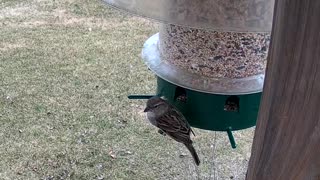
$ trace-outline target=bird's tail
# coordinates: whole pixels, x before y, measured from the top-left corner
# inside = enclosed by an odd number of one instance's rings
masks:
[[[192,144],[184,144],[190,152],[197,166],[198,165],[199,167],[200,161],[195,149],[194,148]]]

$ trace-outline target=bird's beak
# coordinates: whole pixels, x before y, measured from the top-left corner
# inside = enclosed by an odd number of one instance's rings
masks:
[[[147,112],[151,109],[147,107],[146,107],[144,110],[144,112]]]

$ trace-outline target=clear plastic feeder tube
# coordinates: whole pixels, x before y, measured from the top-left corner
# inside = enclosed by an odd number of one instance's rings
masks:
[[[267,60],[268,47],[270,39],[270,35],[266,33],[248,33],[226,32],[210,31],[173,25],[163,25],[160,30],[159,47],[162,59],[168,63],[195,74],[196,74],[210,78],[231,78],[235,79],[248,77],[260,74],[264,74]]]
[[[274,2],[274,0],[102,0],[106,3],[112,6],[140,16],[151,18],[165,23],[203,29],[212,29],[210,30],[229,32],[231,31],[236,32],[270,32],[272,25]]]

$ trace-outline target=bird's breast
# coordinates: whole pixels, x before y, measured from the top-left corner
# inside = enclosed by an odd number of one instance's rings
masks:
[[[151,112],[147,112],[147,118],[150,122],[152,125],[156,126],[157,122],[156,124],[157,120],[156,122],[157,117],[156,117],[155,113]]]

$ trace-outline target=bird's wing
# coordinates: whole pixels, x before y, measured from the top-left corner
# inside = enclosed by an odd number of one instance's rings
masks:
[[[164,131],[167,134],[177,141],[180,142],[187,143],[191,143],[190,137],[190,133],[191,129],[188,123],[182,114],[174,108],[169,108],[171,109],[169,112],[162,116],[158,118],[157,123],[157,127]]]
[[[195,137],[195,134],[191,128],[188,122],[181,112],[176,109],[177,108],[172,108],[173,111],[179,115],[179,117],[183,117],[180,119],[183,121],[183,125],[186,129],[190,129],[190,130]]]

